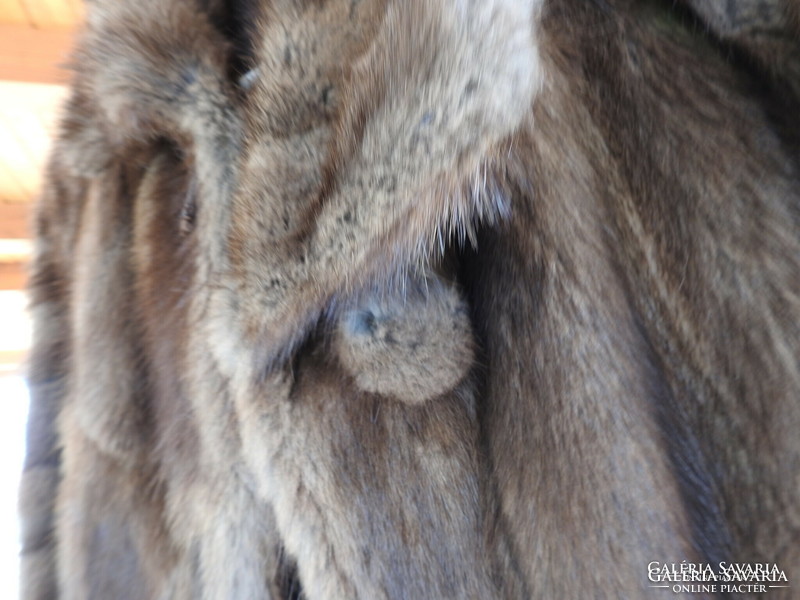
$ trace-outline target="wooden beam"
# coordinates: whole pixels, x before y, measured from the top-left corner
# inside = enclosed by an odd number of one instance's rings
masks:
[[[25,239],[31,237],[31,217],[32,205],[28,203],[0,203],[0,240],[5,239]]]
[[[21,290],[25,288],[27,277],[27,263],[30,258],[30,237],[29,220],[31,216],[32,205],[16,203],[0,203],[0,290]]]
[[[27,25],[32,25],[31,21],[24,8],[20,0],[0,0],[0,18],[3,23],[15,23]]]
[[[66,27],[73,26],[76,21],[76,16],[70,3],[66,0],[24,0],[28,12],[33,18],[39,28],[56,27]]]
[[[73,29],[54,29],[40,30],[20,25],[0,24],[0,80],[7,80],[34,83],[62,84],[68,82],[70,74],[64,67],[68,60],[73,43]]]
[[[0,290],[21,290],[25,289],[27,278],[27,264],[20,262],[15,262],[11,263],[0,263]]]

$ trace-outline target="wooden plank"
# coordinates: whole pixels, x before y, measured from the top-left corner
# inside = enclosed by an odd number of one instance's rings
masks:
[[[27,278],[27,264],[20,262],[12,263],[0,263],[0,290],[20,290],[25,289]]]
[[[44,28],[49,26],[52,21],[52,16],[46,4],[38,0],[22,0],[25,9],[32,21],[35,28]]]
[[[30,25],[31,24],[22,4],[22,0],[0,0],[0,23],[8,23],[26,25]]]
[[[83,0],[65,0],[71,7],[74,18],[74,23],[77,25],[83,22],[85,15],[85,8]]]
[[[31,217],[32,205],[27,203],[0,203],[0,239],[28,239],[31,235],[29,226]]]
[[[19,176],[15,174],[7,164],[5,164],[3,157],[3,152],[0,152],[0,199],[7,201],[18,202],[27,202],[32,200],[30,195]],[[0,145],[6,145],[4,141],[0,139]]]
[[[50,19],[39,25],[43,27],[71,27],[76,23],[72,9],[68,0],[25,0],[29,3],[35,3],[45,6]]]
[[[69,81],[70,74],[64,67],[68,60],[73,43],[73,31],[68,29],[39,30],[19,25],[0,24],[0,80],[37,83],[65,84]]]

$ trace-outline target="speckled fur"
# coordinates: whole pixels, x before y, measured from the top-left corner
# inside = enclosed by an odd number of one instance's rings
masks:
[[[28,452],[21,492],[23,598],[327,599],[656,597],[646,578],[648,562],[775,562],[792,578],[800,576],[800,166],[795,70],[797,13],[789,4],[735,0],[725,14],[703,1],[373,0],[93,1],[74,58],[76,72],[38,207],[31,285],[34,324]]]

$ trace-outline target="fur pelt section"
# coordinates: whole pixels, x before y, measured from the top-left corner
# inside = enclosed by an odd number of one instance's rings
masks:
[[[794,0],[732,0],[725,2],[717,2],[713,0],[683,0],[686,4],[720,40],[730,44],[740,53],[757,64],[763,76],[787,88],[787,93],[800,94],[800,51],[797,42],[800,37],[800,5]]]
[[[362,390],[414,403],[419,403],[436,397],[452,389],[466,377],[474,363],[475,343],[466,303],[456,287],[439,279],[426,280],[416,289],[406,291],[402,298],[383,297],[371,293],[369,300],[346,312],[340,320],[334,339],[334,351],[344,368]],[[445,325],[434,336],[429,329],[432,323]]]
[[[255,347],[267,369],[296,345],[335,295],[352,293],[375,278],[386,280],[398,271],[427,261],[436,248],[437,239],[471,226],[475,217],[496,215],[495,197],[470,188],[484,176],[494,150],[527,116],[540,80],[535,21],[538,0],[511,0],[427,2],[414,0],[407,2],[389,2],[369,46],[350,66],[334,131],[321,157],[321,179],[300,224],[276,235],[253,235],[253,216],[269,223],[286,200],[262,185],[270,162],[251,160],[262,152],[251,146],[241,169],[241,194],[234,195],[230,236],[232,265],[228,284],[242,301],[238,308],[236,321],[243,338]],[[339,235],[344,226],[349,235]]]
[[[794,69],[796,15],[788,3],[735,0],[724,14],[709,2],[687,1],[390,0],[92,1],[75,57],[76,73],[38,207],[31,287],[35,332],[31,371],[32,410],[21,496],[24,598],[508,598],[649,597],[649,562],[766,562],[800,575],[800,184]],[[779,40],[781,61],[772,64],[763,32]]]

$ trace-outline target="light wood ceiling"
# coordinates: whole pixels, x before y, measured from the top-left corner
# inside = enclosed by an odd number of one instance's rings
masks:
[[[0,290],[22,289],[25,279],[25,263],[28,258],[30,244],[25,241],[29,234],[30,207],[40,191],[43,167],[56,126],[59,108],[65,96],[69,73],[62,67],[67,61],[75,30],[82,20],[84,7],[82,0],[0,0]]]
[[[37,29],[56,28],[71,28],[82,19],[84,7],[82,0],[0,0],[0,22],[24,25]]]

